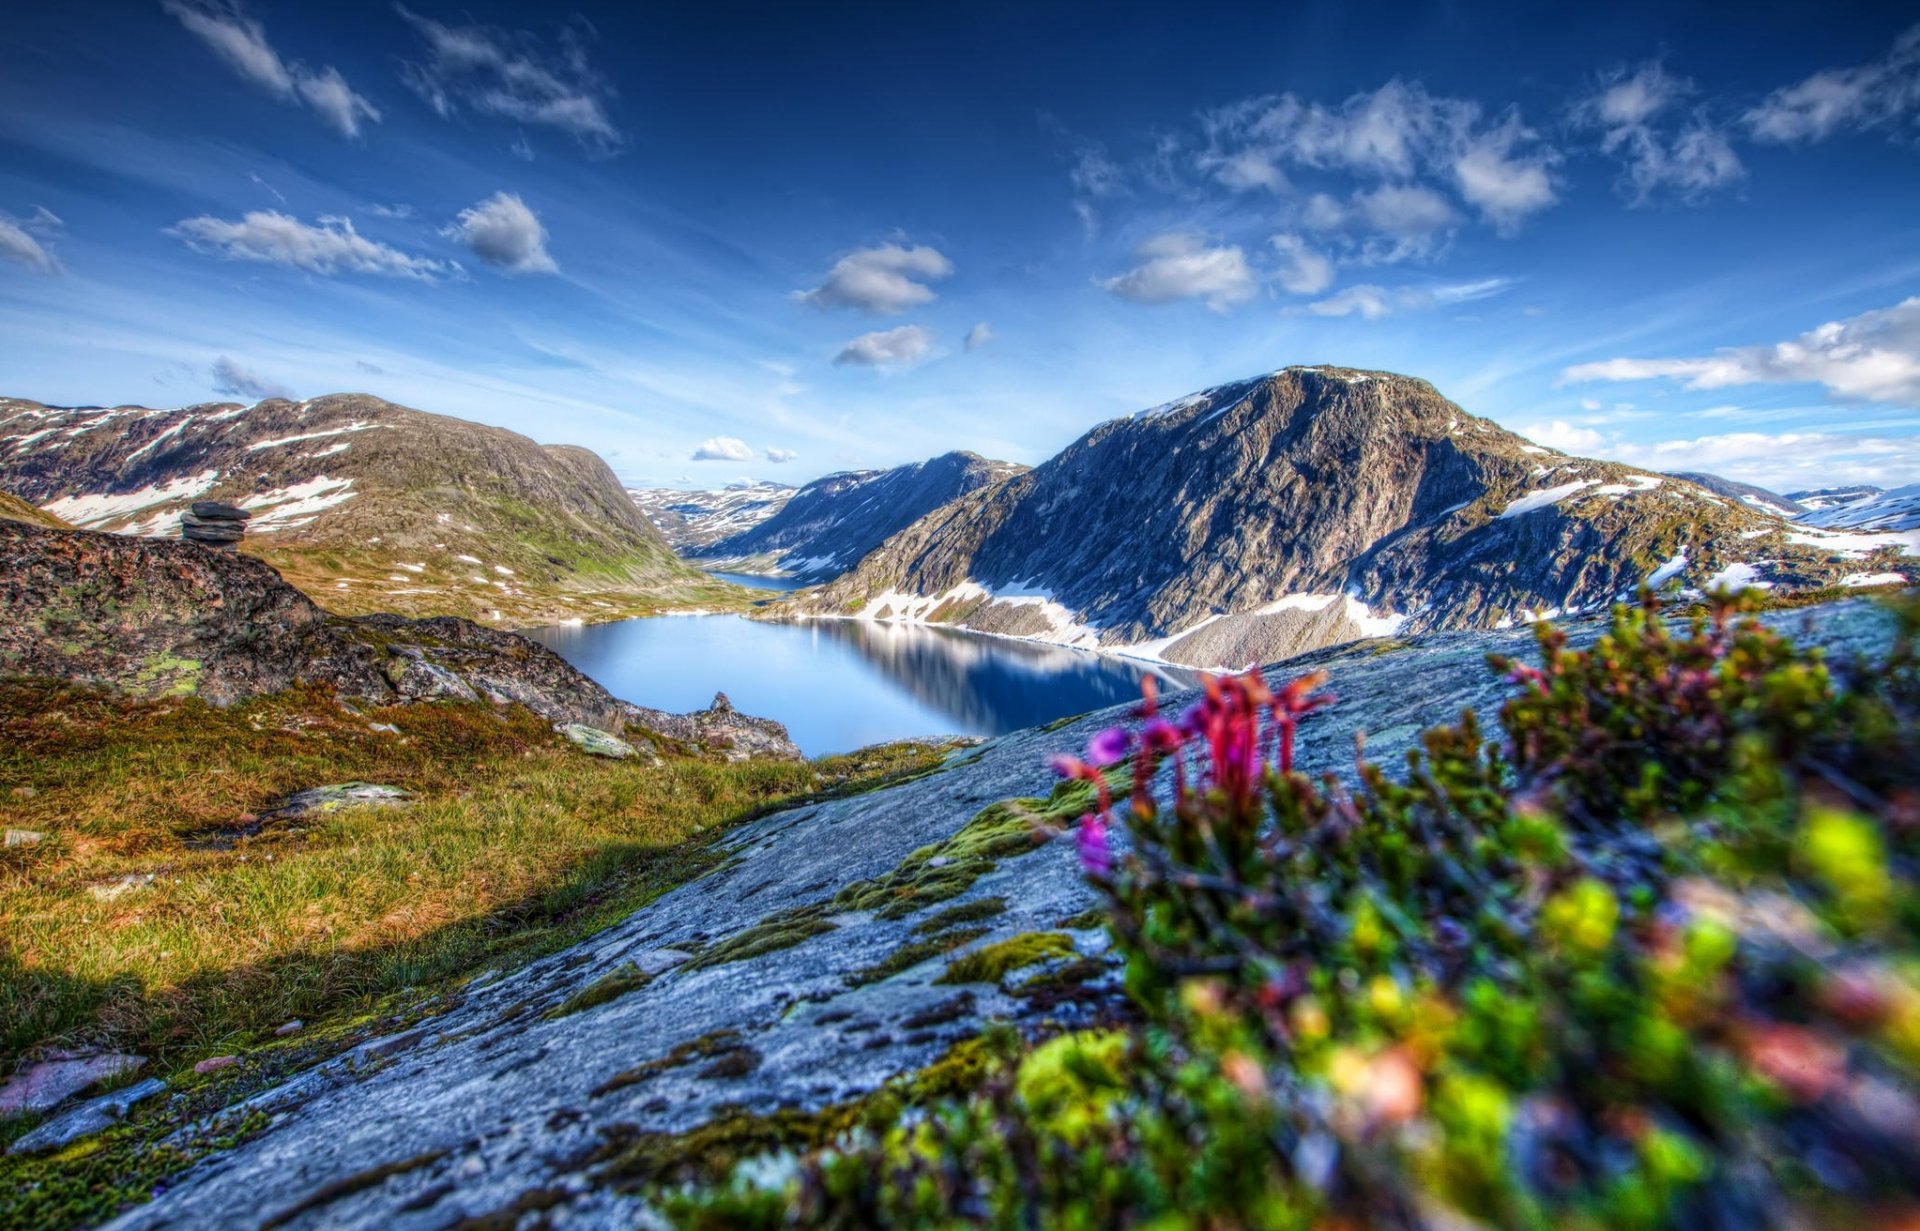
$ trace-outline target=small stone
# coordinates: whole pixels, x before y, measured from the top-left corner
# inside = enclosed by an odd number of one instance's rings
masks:
[[[39,831],[23,829],[6,829],[4,835],[4,846],[8,848],[38,844],[44,840],[45,834]]]
[[[126,894],[151,884],[156,876],[151,873],[144,874],[130,873],[104,882],[88,886],[88,892],[95,899],[103,902],[112,901]]]
[[[411,802],[412,794],[400,788],[364,782],[349,782],[306,789],[292,794],[267,814],[276,818],[285,819],[331,813],[348,807],[363,806],[399,807]]]
[[[298,1032],[304,1028],[304,1022],[299,1019],[294,1019],[276,1028],[274,1032],[276,1037],[288,1037]]]
[[[716,692],[713,702],[709,708],[710,712],[719,713],[734,713],[734,707],[727,695],[723,692]]]
[[[208,1074],[220,1071],[238,1064],[240,1057],[233,1055],[224,1055],[205,1059],[195,1064],[193,1071],[197,1074]]]
[[[150,1078],[128,1087],[93,1099],[41,1125],[15,1142],[7,1152],[11,1155],[22,1155],[60,1148],[82,1138],[102,1132],[123,1120],[134,1105],[164,1090],[167,1084],[158,1078]]]
[[[29,799],[36,797],[37,793],[37,789],[31,786],[21,785],[12,788],[10,793],[14,798]]]
[[[196,501],[190,507],[192,515],[203,519],[246,522],[253,514],[248,510],[225,502],[209,501]]]
[[[615,759],[624,759],[636,755],[636,749],[628,742],[600,729],[578,723],[558,724],[555,729],[577,747],[590,754]]]
[[[399,731],[398,727],[389,723],[373,723],[369,725],[369,729],[373,731],[397,735]]]
[[[111,1053],[86,1056],[63,1053],[56,1058],[29,1065],[0,1085],[0,1118],[47,1111],[69,1098],[111,1079],[136,1072],[147,1063],[144,1057]]]

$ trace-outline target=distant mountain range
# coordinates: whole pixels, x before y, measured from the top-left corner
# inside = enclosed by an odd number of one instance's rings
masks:
[[[1884,489],[1873,485],[1861,484],[1799,491],[1791,493],[1787,497],[1808,511],[1816,511],[1854,502],[1880,494]]]
[[[1761,487],[1702,472],[1673,472],[1675,477],[1686,480],[1722,496],[1739,501],[1757,510],[1789,518],[1798,518],[1809,510],[1790,498]]]
[[[1024,466],[982,458],[970,452],[951,452],[926,461],[889,469],[843,472],[825,476],[795,490],[766,484],[693,493],[656,489],[633,492],[633,499],[684,554],[708,567],[790,576],[809,581],[826,581],[849,569],[890,536],[948,503],[1028,469]]]
[[[1269,661],[1305,649],[1392,630],[1504,626],[1535,614],[1592,609],[1631,593],[1643,582],[1699,588],[1750,582],[1793,588],[1898,580],[1920,536],[1866,536],[1799,527],[1776,514],[1772,494],[1716,481],[1716,486],[1556,452],[1467,413],[1423,381],[1385,372],[1304,366],[1226,385],[1096,427],[1039,468],[1014,472],[936,509],[888,539],[835,581],[779,605],[773,613],[922,621],[1209,666]],[[797,494],[781,515],[746,533],[761,534],[802,507]]]
[[[363,394],[337,394],[304,401],[205,404],[167,411],[142,407],[58,408],[18,399],[0,399],[0,487],[77,526],[154,537],[176,537],[182,514],[194,500],[232,501],[254,514],[242,550],[265,560],[335,613],[459,614],[498,625],[523,626],[641,614],[667,606],[724,601],[730,592],[676,557],[597,454],[572,446],[542,445],[511,431],[413,410]]]
[[[1801,519],[1804,524],[1832,529],[1853,529],[1869,531],[1903,531],[1920,530],[1920,483],[1886,491],[1874,489],[1856,500],[1832,503],[1811,512]]]
[[[762,481],[738,483],[715,489],[698,490],[666,489],[629,489],[628,495],[677,552],[690,555],[724,538],[742,533],[780,512],[799,489],[790,485]]]

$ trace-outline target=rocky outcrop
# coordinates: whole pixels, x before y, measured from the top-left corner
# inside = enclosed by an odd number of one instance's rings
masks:
[[[890,470],[845,472],[820,478],[794,492],[776,513],[741,531],[689,550],[688,554],[714,567],[783,574],[806,580],[825,580],[846,571],[892,535],[944,505],[1027,470],[1018,464],[989,460],[961,450]]]
[[[844,577],[771,608],[770,617],[828,615],[938,623],[1097,648],[1123,649],[1193,666],[1227,666],[1368,634],[1496,627],[1545,613],[1598,609],[1646,583],[1704,589],[1737,581],[1806,588],[1884,572],[1916,543],[1895,538],[1825,537],[1677,478],[1559,453],[1467,413],[1423,381],[1389,373],[1319,367],[1290,369],[1217,388],[1095,428],[1046,463],[946,505],[892,537]]]
[[[638,594],[675,602],[689,586],[712,588],[707,579],[679,560],[634,504],[605,462],[585,448],[541,444],[511,431],[411,409],[367,395],[348,393],[300,401],[208,404],[168,410],[140,407],[62,408],[0,397],[0,486],[84,528],[174,538],[195,514],[194,502],[219,502],[252,514],[243,551],[269,560],[298,587],[338,613],[453,614],[513,627],[605,618],[631,610]]]
[[[328,685],[343,699],[377,705],[451,699],[522,705],[549,721],[620,732],[630,720],[657,731],[684,722],[691,737],[681,742],[715,752],[798,757],[779,724],[744,716],[662,715],[620,702],[553,652],[526,638],[454,617],[411,619],[385,613],[348,619],[326,614],[260,560],[180,541],[39,528],[0,521],[0,673],[68,679],[140,696],[191,695],[222,705],[304,684]]]
[[[928,1065],[995,1019],[1026,1027],[1047,1018],[1070,1029],[1097,1018],[1117,979],[1071,842],[1019,842],[1028,813],[991,807],[1022,796],[1035,814],[1055,781],[1045,761],[1125,716],[1112,708],[1053,729],[1016,732],[957,755],[935,773],[869,793],[780,811],[728,833],[723,864],[590,938],[516,971],[488,972],[467,985],[452,1005],[328,1062],[235,1093],[168,1140],[199,1149],[245,1112],[264,1127],[215,1153],[111,1225],[118,1231],[247,1228],[510,1226],[536,1208],[556,1226],[597,1230],[653,1224],[621,1163],[704,1125],[716,1125],[717,1149],[752,1139],[753,1128],[859,1096]],[[1322,667],[1339,702],[1304,719],[1298,765],[1308,775],[1351,773],[1356,733],[1377,765],[1398,764],[1424,724],[1450,720],[1466,705],[1490,716],[1512,689],[1485,666],[1488,651],[1527,655],[1529,634],[1514,632],[1432,634],[1385,655],[1368,646],[1321,652],[1269,672],[1274,683]],[[1811,642],[1826,645],[1841,675],[1855,653],[1884,654],[1892,630],[1884,611],[1859,603],[1775,618]],[[978,955],[1039,932],[1055,934],[1018,973],[1000,977]],[[917,900],[915,876],[941,880],[948,897]],[[1172,713],[1195,698],[1190,690],[1163,698]],[[981,834],[994,825],[993,855],[979,856]],[[1573,625],[1574,643],[1590,641],[1595,625]]]

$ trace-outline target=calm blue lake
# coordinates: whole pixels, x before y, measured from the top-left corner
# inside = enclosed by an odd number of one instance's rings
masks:
[[[725,691],[738,709],[785,723],[809,757],[840,752],[879,742],[919,736],[1001,734],[1139,697],[1142,677],[1154,673],[1167,685],[1191,685],[1196,673],[1061,648],[927,627],[845,620],[815,620],[797,624],[758,623],[736,615],[671,616],[527,632],[624,700],[674,712],[706,708],[716,691]]]

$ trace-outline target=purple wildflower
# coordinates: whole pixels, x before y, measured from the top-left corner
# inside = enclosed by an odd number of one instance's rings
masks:
[[[1087,747],[1087,760],[1097,766],[1104,768],[1115,764],[1124,759],[1132,750],[1133,736],[1126,728],[1116,726],[1101,731],[1092,738]]]
[[[1110,875],[1112,868],[1112,857],[1108,842],[1106,822],[1099,816],[1092,813],[1082,817],[1076,835],[1076,846],[1084,871],[1091,877],[1104,879]]]

